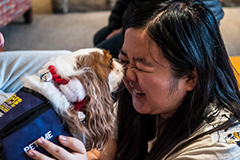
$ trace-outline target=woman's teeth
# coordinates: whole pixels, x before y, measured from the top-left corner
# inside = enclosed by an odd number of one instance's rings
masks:
[[[140,95],[144,95],[145,93],[141,91],[139,91],[135,89],[134,90],[135,92]]]

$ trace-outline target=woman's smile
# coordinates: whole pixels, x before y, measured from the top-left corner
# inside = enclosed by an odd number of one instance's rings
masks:
[[[141,91],[134,89],[134,92],[139,95],[144,95],[146,94],[142,91]]]

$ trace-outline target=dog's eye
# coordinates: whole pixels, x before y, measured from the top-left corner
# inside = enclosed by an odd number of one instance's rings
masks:
[[[111,69],[113,69],[113,58],[111,58],[109,62],[109,66],[107,66]]]
[[[113,58],[111,58],[109,63],[110,63],[111,66],[113,62]]]

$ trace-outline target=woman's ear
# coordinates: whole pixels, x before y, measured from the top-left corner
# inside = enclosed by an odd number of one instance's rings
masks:
[[[186,80],[187,91],[192,91],[195,87],[197,83],[197,75],[196,68],[195,68],[187,75]]]

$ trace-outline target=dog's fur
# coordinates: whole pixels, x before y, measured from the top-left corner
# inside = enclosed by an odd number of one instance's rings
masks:
[[[113,137],[114,125],[113,101],[111,97],[111,92],[115,91],[122,80],[123,76],[123,69],[121,64],[117,61],[113,59],[109,52],[96,48],[91,48],[89,49],[81,49],[68,55],[60,56],[50,61],[44,65],[42,70],[39,71],[39,75],[47,72],[50,65],[55,66],[60,77],[69,81],[67,85],[59,84],[53,81],[47,82],[41,81],[38,75],[28,75],[23,78],[25,86],[38,92],[45,96],[51,101],[56,112],[61,116],[67,124],[72,134],[77,137],[83,133],[85,134],[86,143],[86,147],[88,150],[94,148],[101,150],[109,139]],[[78,111],[76,111],[72,104],[76,101],[82,100],[85,97],[85,104],[82,109],[82,112],[86,115],[84,122],[81,122],[78,117]]]

